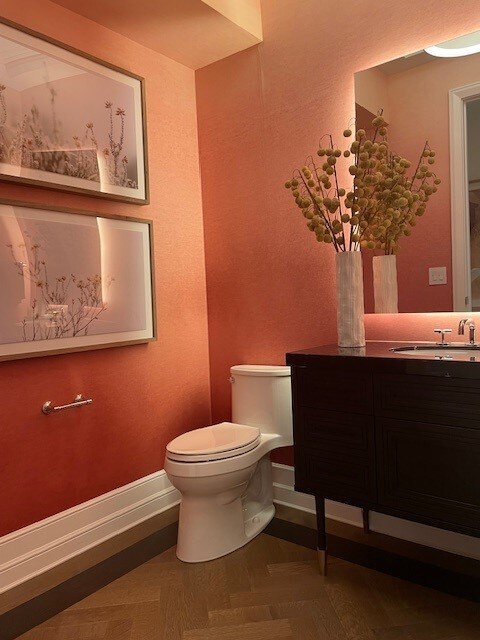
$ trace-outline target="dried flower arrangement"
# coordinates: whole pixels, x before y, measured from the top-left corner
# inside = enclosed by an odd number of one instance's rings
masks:
[[[388,138],[388,126],[381,112],[372,121],[373,129],[369,136],[363,128],[356,131],[355,140],[343,151],[334,145],[332,136],[328,136],[329,143],[327,147],[320,146],[316,154],[325,160],[319,167],[310,155],[304,168],[294,171],[293,178],[285,183],[285,187],[291,191],[296,203],[307,220],[307,227],[315,234],[318,241],[333,245],[337,252],[358,250],[363,248],[381,251],[388,255],[398,253],[401,236],[409,236],[419,217],[425,213],[427,203],[441,181],[432,170],[435,159],[435,153],[426,142],[414,171],[409,177],[407,170],[413,165],[410,161],[397,155],[390,150]],[[342,156],[350,159],[349,173],[353,178],[353,185],[350,190],[340,187],[337,172],[337,162]],[[347,138],[353,135],[350,127],[342,134]]]
[[[61,132],[61,125],[56,113],[56,89],[46,84],[50,97],[51,112],[50,117],[50,134],[44,131],[40,112],[34,104],[29,114],[24,114],[21,120],[13,127],[7,125],[8,107],[6,97],[6,86],[0,83],[0,162],[37,170],[55,173],[96,182],[106,179],[111,185],[133,188],[137,188],[137,182],[128,176],[128,159],[125,153],[120,161],[125,141],[125,109],[121,108],[113,109],[113,104],[109,99],[105,103],[109,125],[107,132],[108,145],[100,152],[93,121],[86,123],[83,137],[73,135],[70,142]],[[102,154],[106,169],[106,175],[100,175],[98,159]],[[119,133],[116,140],[115,133],[116,126],[115,118],[119,119]]]
[[[30,251],[26,261],[18,258],[16,254],[16,249],[27,254],[27,249],[24,244],[19,244],[15,249],[12,244],[7,244],[12,256],[13,263],[21,277],[28,279],[39,292],[40,300],[33,299],[31,303],[31,317],[23,318],[22,324],[23,341],[45,340],[66,337],[73,337],[81,335],[87,336],[91,325],[107,309],[107,305],[102,298],[102,277],[97,274],[82,280],[71,274],[68,278],[64,275],[55,278],[55,285],[50,284],[46,261],[40,258],[40,244],[34,244],[30,247]],[[109,288],[114,279],[109,277],[105,286]],[[72,294],[69,285],[76,286],[76,293]]]

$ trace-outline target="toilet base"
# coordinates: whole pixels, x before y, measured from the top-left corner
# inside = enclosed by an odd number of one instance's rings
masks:
[[[247,544],[264,530],[273,518],[275,514],[275,507],[272,505],[246,523],[245,524],[245,535],[242,539],[237,537],[234,542],[230,541],[230,544],[221,545],[214,550],[213,549],[208,553],[202,552],[197,549],[195,553],[190,550],[184,549],[182,545],[177,545],[176,555],[179,560],[186,563],[194,563],[211,561],[229,554],[239,549]]]
[[[220,487],[228,482],[230,488],[213,495],[206,495],[199,490],[194,495],[186,490],[183,494],[180,509],[178,539],[176,553],[178,558],[184,562],[192,563],[209,561],[228,554],[242,547],[261,532],[274,517],[273,490],[271,479],[271,463],[267,455],[252,467],[230,474],[230,479],[223,478]],[[200,489],[199,484],[195,483],[196,488]]]
[[[257,515],[252,517],[249,521],[245,522],[245,532],[247,540],[245,541],[247,542],[261,533],[271,521],[274,517],[275,513],[275,508],[273,504],[272,504]]]

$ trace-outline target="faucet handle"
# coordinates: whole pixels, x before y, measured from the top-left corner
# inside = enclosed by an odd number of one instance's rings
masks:
[[[436,343],[439,345],[444,345],[449,344],[445,342],[445,334],[447,334],[452,333],[452,329],[434,329],[434,332],[439,334],[441,337],[441,342]]]

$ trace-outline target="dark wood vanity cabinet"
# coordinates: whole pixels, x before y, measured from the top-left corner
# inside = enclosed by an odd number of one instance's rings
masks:
[[[378,420],[379,441],[377,474],[378,482],[378,504],[399,511],[406,517],[449,529],[480,535],[480,430],[467,429],[457,426],[430,424],[414,421],[386,419]]]
[[[316,367],[294,367],[292,377],[294,388],[294,429],[296,464],[296,485],[307,493],[324,495],[340,500],[347,496],[362,500],[374,499],[376,495],[374,470],[375,466],[375,435],[372,417],[373,405],[373,389],[370,380],[364,379],[359,382],[355,380],[355,376],[347,373],[341,381],[326,368]],[[343,401],[345,387],[352,392],[346,391],[348,402]],[[350,410],[352,403],[355,407],[355,412]]]
[[[326,498],[442,528],[480,537],[480,362],[444,361],[401,357],[388,351],[392,344],[372,343],[364,350],[341,350],[336,347],[327,347],[287,354],[287,364],[292,365],[292,380],[296,490],[315,495],[321,512]]]

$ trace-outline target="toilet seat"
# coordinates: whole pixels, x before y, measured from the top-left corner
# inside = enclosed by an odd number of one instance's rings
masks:
[[[252,451],[260,444],[260,430],[255,427],[227,422],[198,429],[182,434],[170,442],[167,446],[167,458],[174,461],[186,463],[205,462],[228,459]]]

